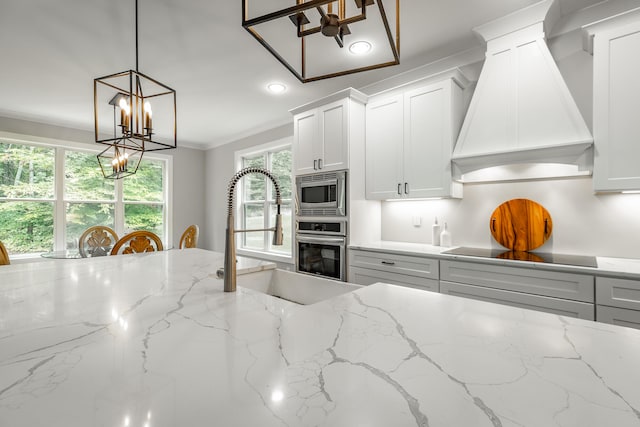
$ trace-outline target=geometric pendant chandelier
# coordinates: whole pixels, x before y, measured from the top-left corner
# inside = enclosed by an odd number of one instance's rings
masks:
[[[135,0],[135,41],[136,69],[125,71],[94,79],[94,109],[95,139],[96,143],[107,145],[106,149],[97,156],[104,178],[119,179],[136,173],[144,152],[172,149],[177,147],[176,111],[176,91],[138,71],[138,0]]]
[[[345,75],[399,64],[400,40],[400,0],[242,0],[242,26],[283,65],[303,83]],[[361,53],[356,46],[366,46],[370,48],[366,55]],[[275,10],[274,3],[280,6],[284,3],[291,3],[287,7]]]

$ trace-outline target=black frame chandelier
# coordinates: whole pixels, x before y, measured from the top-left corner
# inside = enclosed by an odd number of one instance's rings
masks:
[[[242,0],[242,26],[282,64],[303,83],[386,67],[399,64],[400,40],[400,0],[289,0],[296,3],[289,7],[274,11],[266,10],[269,2],[264,0]],[[362,41],[364,37],[373,47],[371,55],[350,55],[346,48],[348,41]]]
[[[110,179],[120,179],[136,173],[144,153],[177,148],[176,91],[139,71],[138,46],[138,0],[135,0],[135,52],[136,66],[135,70],[129,70],[94,79],[94,108],[95,142],[109,146],[97,156],[104,177]]]

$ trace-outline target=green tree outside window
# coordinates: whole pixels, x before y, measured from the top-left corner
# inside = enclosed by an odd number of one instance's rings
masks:
[[[0,142],[0,239],[11,253],[26,253],[50,250],[53,246],[54,232],[53,228],[54,208],[53,202],[55,191],[55,149],[5,142]]]

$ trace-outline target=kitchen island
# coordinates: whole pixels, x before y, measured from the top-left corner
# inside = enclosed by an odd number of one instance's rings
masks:
[[[237,293],[223,293],[223,283],[214,275],[223,262],[222,254],[195,249],[148,254],[47,262],[0,267],[0,426],[149,426],[552,426],[640,426],[640,331],[385,284],[377,284],[306,307],[238,286]],[[258,271],[273,265],[241,261],[237,272]]]

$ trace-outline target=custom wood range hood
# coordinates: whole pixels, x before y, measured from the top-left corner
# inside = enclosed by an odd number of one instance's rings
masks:
[[[518,164],[553,163],[576,165],[578,170],[591,170],[593,158],[592,147],[593,139],[545,42],[545,26],[549,26],[559,14],[559,7],[554,0],[546,0],[474,29],[475,33],[487,42],[486,58],[452,157],[454,178],[464,180],[463,174],[489,167]]]

